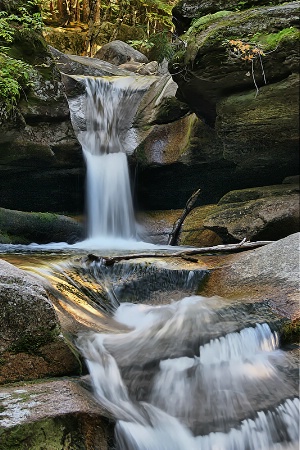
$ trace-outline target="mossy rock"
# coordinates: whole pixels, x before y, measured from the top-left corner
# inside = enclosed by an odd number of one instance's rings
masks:
[[[243,56],[236,58],[231,55],[229,41],[236,40],[247,43],[253,40],[263,53],[265,45],[266,55],[262,57],[264,70],[269,84],[289,76],[297,67],[299,32],[294,28],[298,14],[298,2],[293,2],[273,7],[262,7],[239,12],[235,12],[223,14],[219,13],[209,16],[206,21],[203,17],[194,23],[188,31],[186,41],[188,46],[181,59],[175,54],[170,66],[170,70],[179,86],[178,98],[187,102],[198,115],[213,125],[216,117],[215,104],[225,95],[253,88],[253,80],[251,76],[251,63]],[[254,62],[254,70],[257,86],[263,86],[263,77],[259,57]],[[266,52],[272,47],[272,54]]]
[[[79,223],[72,219],[65,216],[49,213],[31,213],[0,208],[0,231],[4,238],[6,244],[8,240],[12,243],[30,243],[34,242],[39,244],[53,242],[66,242],[73,243],[83,238],[83,228]]]
[[[270,0],[219,0],[203,0],[200,2],[197,0],[180,0],[173,9],[172,13],[174,18],[174,24],[177,31],[181,34],[186,31],[195,20],[204,16],[211,15],[225,10],[234,11],[242,11],[250,8],[263,6],[266,5],[270,5]],[[285,3],[285,0],[273,0],[271,5],[276,5]]]

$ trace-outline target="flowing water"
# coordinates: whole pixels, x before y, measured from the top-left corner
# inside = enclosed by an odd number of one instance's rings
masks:
[[[96,400],[115,418],[115,450],[270,450],[297,449],[299,436],[299,412],[297,359],[292,352],[282,350],[274,326],[276,319],[267,304],[248,304],[231,301],[217,297],[207,298],[193,294],[207,275],[206,269],[184,270],[147,262],[119,262],[110,267],[102,261],[81,260],[56,264],[47,269],[54,288],[53,293],[63,303],[68,298],[74,305],[74,298],[83,305],[80,314],[84,324],[84,302],[100,313],[101,319],[95,315],[92,319],[96,325],[88,331],[80,332],[76,342],[87,363]]]
[[[274,319],[267,305],[255,305],[229,301],[219,298],[205,298],[194,294],[207,274],[206,269],[184,270],[159,261],[153,265],[148,261],[120,263],[108,268],[101,259],[92,262],[87,258],[69,261],[67,251],[63,262],[47,264],[34,270],[52,282],[49,289],[54,299],[58,313],[72,314],[80,325],[76,344],[86,359],[95,398],[115,419],[115,448],[121,450],[298,450],[299,427],[298,370],[293,352],[282,351],[274,326]],[[85,84],[87,94],[83,107],[80,100],[70,100],[73,124],[83,148],[87,166],[89,237],[94,243],[107,242],[108,248],[121,237],[125,249],[132,245],[127,241],[136,237],[137,233],[133,210],[126,154],[131,148],[134,137],[128,130],[141,98],[151,81],[145,79],[137,85],[135,79],[129,77],[113,80],[104,78],[78,77]],[[89,245],[85,242],[74,247],[83,252]],[[33,254],[41,250],[40,246],[27,248]]]
[[[130,239],[137,237],[137,232],[133,208],[127,157],[126,153],[130,153],[136,147],[136,139],[130,126],[142,97],[154,80],[148,77],[116,77],[112,78],[76,77],[86,86],[86,96],[82,105],[82,98],[69,102],[71,111],[72,122],[78,138],[82,146],[87,168],[87,198],[88,238],[93,239],[111,237]]]
[[[277,336],[265,322],[223,335],[223,329],[240,329],[240,319],[237,323],[232,316],[224,314],[226,307],[221,299],[209,299],[198,296],[191,296],[168,304],[156,306],[127,303],[121,304],[114,313],[114,319],[122,325],[130,327],[130,331],[106,334],[95,333],[79,336],[78,345],[87,362],[96,398],[117,420],[115,431],[116,448],[122,450],[260,450],[297,448],[299,436],[299,404],[296,378],[291,378],[294,366],[288,354],[280,350]],[[212,328],[219,337],[211,339],[210,332]]]

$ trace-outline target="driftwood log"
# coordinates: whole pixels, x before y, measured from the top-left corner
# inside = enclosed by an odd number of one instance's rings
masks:
[[[174,224],[173,227],[172,231],[169,236],[168,243],[168,245],[172,245],[173,246],[178,244],[178,241],[181,228],[183,223],[187,216],[194,207],[196,201],[202,189],[198,189],[198,190],[194,192],[190,198],[188,200],[186,204],[182,214]]]
[[[112,257],[99,256],[92,254],[87,255],[86,260],[87,262],[91,262],[95,261],[102,262],[107,266],[111,266],[120,261],[126,260],[146,258],[168,258],[179,257],[186,260],[190,261],[197,262],[197,260],[189,256],[195,255],[199,255],[209,253],[232,252],[236,252],[255,248],[266,245],[274,241],[264,241],[250,242],[243,239],[241,242],[233,244],[223,244],[215,246],[181,250],[179,251],[164,253],[153,252],[149,253],[140,253],[124,255],[120,255]]]

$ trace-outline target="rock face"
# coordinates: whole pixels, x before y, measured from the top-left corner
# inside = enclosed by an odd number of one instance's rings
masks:
[[[217,1],[205,0],[200,2],[197,0],[182,0],[177,3],[172,12],[174,25],[179,32],[181,34],[188,30],[193,19],[198,18],[221,11],[231,11],[244,10],[252,7],[256,7],[270,4],[269,0],[256,0],[244,1],[242,2],[238,0],[215,0]],[[286,2],[284,0],[274,0],[271,5],[275,5]]]
[[[48,211],[82,213],[83,200],[84,165],[80,146],[75,136],[71,123],[68,105],[60,75],[42,37],[36,32],[27,30],[21,37],[17,35],[9,50],[11,55],[21,58],[32,67],[31,87],[21,97],[20,101],[11,114],[0,122],[0,189],[1,207],[29,211]],[[16,11],[12,8],[22,6],[22,1],[17,2],[5,2],[3,7],[11,12]]]
[[[1,330],[0,345],[0,383],[54,376],[80,373],[80,363],[60,333],[60,326],[54,308],[41,284],[33,277],[3,260],[0,260],[0,326]]]
[[[298,171],[299,138],[298,103],[299,82],[296,74],[298,65],[298,33],[294,26],[296,22],[298,3],[294,2],[270,6],[255,2],[212,2],[200,2],[188,1],[180,3],[174,10],[176,19],[188,20],[188,27],[192,19],[196,19],[182,38],[187,44],[186,50],[183,45],[174,56],[169,67],[178,86],[176,97],[200,118],[192,120],[185,134],[185,141],[179,151],[180,144],[171,145],[172,149],[161,146],[165,133],[157,130],[152,139],[148,137],[147,148],[141,152],[142,157],[146,152],[145,165],[141,164],[141,181],[138,185],[140,202],[144,201],[144,206],[151,209],[181,208],[194,190],[198,188],[202,190],[201,202],[207,204],[217,202],[221,196],[230,190],[281,183],[285,177],[295,175]],[[255,52],[259,48],[262,52],[260,57],[255,57]],[[173,128],[182,130],[178,121]],[[257,96],[254,81],[260,89]],[[262,67],[267,81],[265,86],[263,77]],[[244,43],[250,47],[243,51]],[[162,148],[157,150],[158,142]]]

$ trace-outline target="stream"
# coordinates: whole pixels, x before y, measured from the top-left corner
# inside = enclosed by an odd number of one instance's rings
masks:
[[[242,303],[218,297],[207,298],[200,295],[201,286],[208,274],[206,264],[181,265],[171,260],[174,248],[162,249],[170,252],[170,261],[159,259],[160,248],[142,240],[134,216],[125,147],[136,137],[127,135],[132,119],[144,92],[151,83],[148,78],[136,85],[136,78],[127,77],[113,81],[105,78],[77,77],[86,87],[86,97],[69,101],[74,128],[82,145],[87,165],[87,205],[89,221],[87,241],[71,245],[57,243],[41,246],[1,246],[0,251],[5,259],[35,273],[45,281],[58,313],[62,317],[71,316],[74,321],[75,343],[86,361],[89,373],[89,384],[97,401],[115,420],[115,449],[123,450],[297,450],[299,440],[299,411],[297,359],[292,352],[282,348],[273,325],[274,318],[265,304]],[[148,248],[157,253],[157,259],[122,261],[108,267],[100,256],[140,251]],[[88,258],[87,253],[92,250],[98,258]]]

